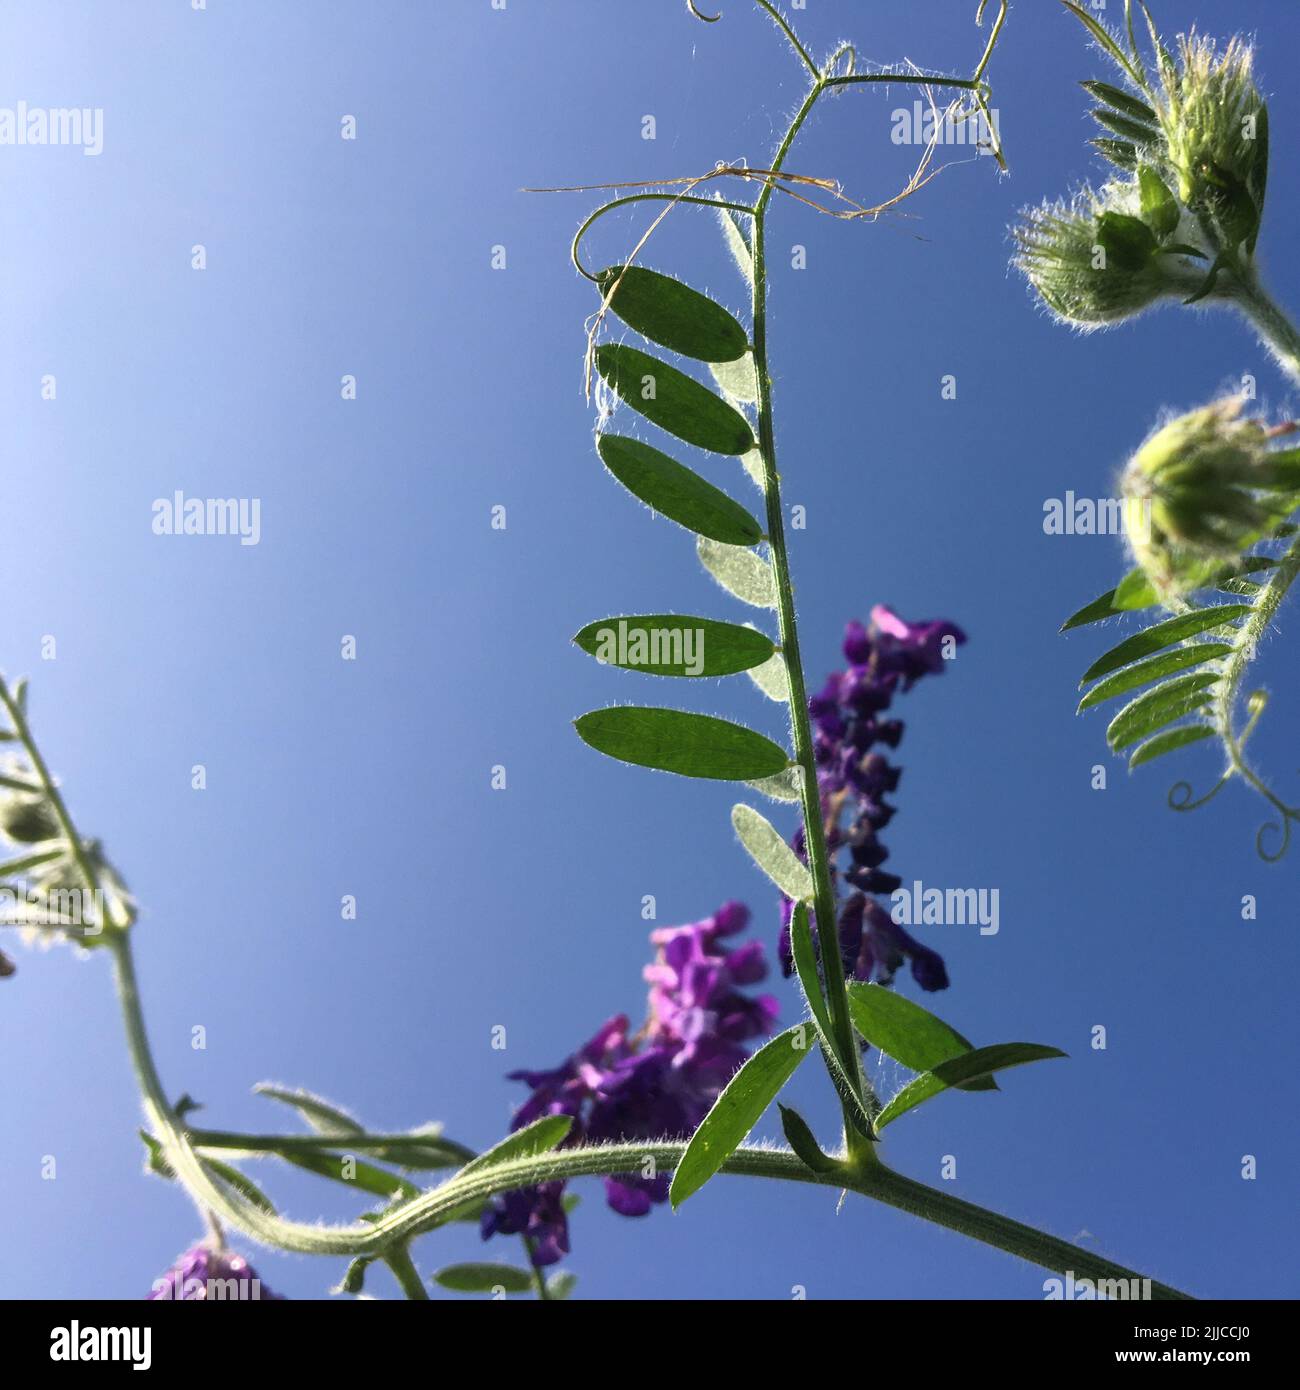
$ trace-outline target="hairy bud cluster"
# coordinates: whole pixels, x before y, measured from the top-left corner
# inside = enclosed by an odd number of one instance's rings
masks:
[[[1253,49],[1239,37],[1220,47],[1213,39],[1192,35],[1179,38],[1177,59],[1157,40],[1157,80],[1149,80],[1136,51],[1121,64],[1129,90],[1094,81],[1082,84],[1101,103],[1092,114],[1107,134],[1093,142],[1122,175],[1098,189],[1086,188],[1072,199],[1025,210],[1016,233],[1016,262],[1044,304],[1060,318],[1086,330],[1124,320],[1171,296],[1191,302],[1213,295],[1230,296],[1247,276],[1262,218],[1268,159],[1267,108],[1252,78]]]
[[[1243,400],[1233,396],[1175,418],[1156,430],[1133,456],[1120,483],[1125,499],[1142,507],[1125,507],[1126,529],[1136,559],[1163,598],[1204,584],[1208,573],[1239,558],[1269,531],[1278,514],[1278,487],[1287,483],[1288,466],[1269,447],[1277,433],[1255,419],[1242,418]],[[1141,514],[1142,525],[1132,525],[1131,518]]]

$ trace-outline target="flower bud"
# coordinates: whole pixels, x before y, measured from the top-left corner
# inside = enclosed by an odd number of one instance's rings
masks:
[[[44,798],[24,795],[20,793],[7,796],[0,802],[0,829],[9,840],[21,843],[36,843],[58,838],[62,832],[50,803]]]
[[[1061,318],[1086,329],[1116,322],[1140,313],[1166,295],[1184,295],[1195,282],[1184,267],[1162,251],[1158,237],[1147,222],[1128,208],[1140,208],[1134,188],[1111,184],[1100,193],[1085,188],[1074,200],[1027,210],[1015,234],[1019,252],[1015,261],[1049,309]]]
[[[1257,420],[1241,419],[1242,399],[1231,397],[1173,419],[1152,434],[1130,461],[1122,480],[1125,526],[1135,557],[1162,598],[1184,592],[1205,582],[1208,562],[1229,562],[1245,552],[1265,528],[1273,511],[1260,491],[1270,483],[1269,432]]]
[[[1235,250],[1244,240],[1252,250],[1262,214],[1268,160],[1267,109],[1252,77],[1253,49],[1236,36],[1220,52],[1214,39],[1190,34],[1179,39],[1179,66],[1166,65],[1163,71],[1164,100],[1159,103],[1158,116],[1167,141],[1169,163],[1177,177],[1179,198],[1186,206],[1213,217],[1226,250]]]

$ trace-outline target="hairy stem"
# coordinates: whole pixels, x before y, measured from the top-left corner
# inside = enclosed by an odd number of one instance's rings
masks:
[[[320,1255],[375,1255],[389,1260],[415,1236],[439,1226],[468,1205],[511,1190],[582,1176],[607,1176],[639,1168],[649,1156],[663,1172],[674,1169],[685,1151],[686,1141],[621,1144],[560,1150],[468,1172],[391,1209],[372,1224],[333,1227],[288,1221],[265,1213],[228,1191],[208,1174],[192,1147],[196,1139],[173,1117],[148,1046],[127,935],[118,935],[112,942],[127,1035],[148,1118],[161,1137],[167,1158],[195,1199],[263,1244]],[[741,1147],[725,1162],[722,1172],[852,1190],[1055,1271],[1093,1279],[1142,1278],[1137,1273],[1049,1235],[906,1178],[875,1163],[866,1171],[814,1174],[791,1151]],[[1174,1298],[1187,1296],[1153,1281],[1153,1298]]]
[[[1246,760],[1244,752],[1245,732],[1238,733],[1234,726],[1235,710],[1245,675],[1278,609],[1300,573],[1300,538],[1298,534],[1254,601],[1250,614],[1234,638],[1232,652],[1225,664],[1215,704],[1215,721],[1228,754],[1231,769],[1275,807],[1280,817],[1278,828],[1282,837],[1281,847],[1272,855],[1263,854],[1262,839],[1257,846],[1262,856],[1271,859],[1281,857],[1289,844],[1292,822],[1300,819],[1300,811],[1289,806],[1270,790]],[[1253,728],[1253,717],[1246,729]]]
[[[1237,287],[1231,296],[1239,309],[1252,324],[1281,367],[1296,385],[1300,385],[1300,333],[1287,315],[1266,292],[1253,268],[1237,271],[1236,278]]]
[[[801,798],[806,852],[814,888],[813,907],[834,1048],[844,1074],[858,1099],[872,1098],[851,1021],[837,929],[836,900],[819,790],[804,671],[801,659],[774,436],[772,386],[767,345],[766,216],[776,184],[769,176],[753,208],[753,352],[758,391],[759,448],[762,454],[767,534],[776,591],[779,634],[788,687],[792,741],[801,776]],[[799,51],[815,78],[777,149],[768,173],[778,175],[801,129],[824,92],[846,86],[894,81],[925,82],[978,91],[1006,11],[1003,4],[976,75],[968,80],[934,76],[877,74],[831,76],[818,70],[800,47]],[[860,1132],[848,1100],[843,1102],[846,1141],[852,1166],[868,1170],[877,1164],[873,1143]],[[788,32],[788,26],[764,0],[759,1]],[[827,1060],[835,1081],[833,1061]]]
[[[405,1245],[392,1247],[384,1256],[406,1298],[415,1301],[429,1301],[429,1295]]]
[[[97,931],[122,932],[130,925],[128,916],[118,912],[102,893],[98,874],[75,827],[59,789],[43,758],[32,734],[19,700],[14,697],[4,680],[0,677],[0,701],[8,714],[33,770],[37,774],[43,794],[53,810],[65,843],[85,889],[91,893],[97,905],[97,911],[102,910],[103,920],[97,922]]]
[[[419,1135],[403,1134],[284,1135],[272,1134],[243,1134],[236,1132],[199,1129],[190,1129],[190,1140],[196,1148],[233,1150],[247,1153],[282,1152],[332,1153],[400,1148],[408,1150],[419,1148],[421,1143]],[[444,1167],[458,1167],[478,1156],[474,1150],[449,1140],[438,1138],[427,1141],[430,1146],[445,1151],[448,1157]]]
[[[862,1173],[814,1173],[789,1151],[742,1146],[723,1164],[723,1173],[792,1181],[855,1192],[1060,1273],[1072,1272],[1077,1278],[1139,1280],[1145,1277],[1133,1270],[1023,1224],[914,1181],[879,1164]],[[638,1168],[650,1157],[664,1171],[674,1168],[685,1151],[686,1142],[649,1142],[560,1149],[468,1173],[415,1200],[402,1208],[415,1228],[426,1229],[439,1223],[468,1202],[478,1202],[505,1191],[576,1177],[606,1175]],[[1188,1298],[1188,1294],[1151,1280],[1151,1297],[1159,1299]]]
[[[753,220],[753,351],[758,390],[759,445],[763,460],[767,534],[778,602],[779,633],[789,692],[789,706],[794,753],[801,772],[801,790],[806,852],[814,886],[815,919],[835,1051],[856,1093],[861,1097],[865,1083],[850,1018],[837,929],[835,898],[823,820],[804,673],[801,660],[774,437],[772,387],[767,351],[766,312],[766,214],[772,193],[771,183],[765,186],[755,206]],[[779,172],[799,131],[825,87],[820,77],[810,90],[773,159],[772,172]],[[845,1130],[850,1142],[858,1131],[845,1102]],[[871,1146],[868,1141],[856,1155],[870,1163]]]
[[[1261,854],[1270,859],[1280,857],[1289,843],[1292,822],[1300,819],[1300,811],[1287,805],[1268,788],[1246,760],[1243,751],[1245,732],[1239,734],[1234,727],[1234,715],[1244,677],[1282,602],[1300,574],[1300,535],[1297,536],[1254,600],[1251,613],[1235,637],[1233,652],[1226,662],[1215,705],[1215,719],[1228,754],[1231,771],[1244,779],[1278,811],[1282,846],[1274,855],[1263,855],[1262,838],[1258,846]],[[1253,266],[1234,266],[1234,284],[1227,296],[1254,327],[1283,370],[1300,385],[1300,332],[1285,312],[1264,289]]]

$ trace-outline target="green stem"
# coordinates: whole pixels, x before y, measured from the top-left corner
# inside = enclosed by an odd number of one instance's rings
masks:
[[[111,941],[127,1038],[148,1118],[164,1144],[165,1155],[196,1201],[265,1244],[316,1255],[374,1255],[392,1262],[393,1252],[418,1235],[443,1223],[467,1204],[539,1183],[585,1176],[606,1176],[639,1168],[648,1155],[662,1171],[674,1170],[686,1148],[685,1142],[637,1143],[560,1150],[466,1173],[389,1210],[374,1223],[341,1228],[294,1222],[264,1213],[213,1181],[192,1149],[195,1140],[175,1118],[159,1078],[145,1032],[128,936],[119,933]],[[723,1164],[722,1172],[849,1189],[1058,1272],[1089,1278],[1141,1278],[1137,1273],[1026,1226],[902,1177],[878,1164],[865,1171],[840,1170],[831,1174],[814,1174],[790,1151],[741,1147]],[[1175,1290],[1153,1283],[1154,1298],[1186,1297]]]
[[[1278,609],[1300,573],[1300,536],[1298,534],[1254,601],[1249,615],[1233,639],[1233,650],[1225,664],[1215,704],[1215,720],[1229,757],[1231,769],[1274,806],[1280,816],[1281,847],[1274,855],[1263,855],[1268,859],[1280,858],[1289,843],[1292,821],[1300,819],[1300,811],[1289,806],[1270,790],[1246,760],[1243,748],[1246,732],[1253,727],[1254,717],[1240,735],[1234,729],[1235,709],[1245,674]],[[1261,841],[1257,847],[1264,854]]]
[[[69,853],[85,888],[92,893],[98,911],[102,904],[104,919],[97,924],[101,930],[116,933],[124,931],[131,924],[126,916],[119,918],[101,889],[98,874],[77,831],[54,779],[43,759],[19,702],[11,693],[6,682],[0,677],[0,700],[9,716],[14,729],[37,776],[44,795],[53,810]]]
[[[1279,811],[1282,845],[1275,855],[1264,855],[1261,830],[1257,847],[1264,858],[1280,858],[1289,843],[1292,822],[1300,819],[1300,811],[1287,805],[1269,789],[1246,760],[1243,751],[1246,730],[1239,734],[1234,729],[1234,713],[1244,677],[1284,598],[1300,574],[1300,538],[1298,534],[1254,601],[1251,613],[1233,640],[1234,650],[1225,665],[1215,706],[1215,719],[1227,751],[1232,772],[1240,776]],[[1264,289],[1253,265],[1233,264],[1233,286],[1225,295],[1255,328],[1284,371],[1300,385],[1300,333],[1285,312]],[[1253,727],[1253,717],[1246,731]]]
[[[419,1136],[408,1134],[279,1135],[275,1134],[244,1134],[236,1132],[199,1129],[191,1129],[188,1134],[194,1146],[200,1149],[226,1149],[248,1152],[340,1152],[382,1150],[393,1146],[411,1150],[420,1146]],[[448,1161],[444,1167],[458,1167],[478,1156],[476,1152],[466,1146],[439,1138],[427,1142],[447,1153]]]
[[[384,1259],[389,1266],[408,1300],[419,1301],[429,1301],[429,1295],[405,1245],[396,1245],[385,1252]]]
[[[776,184],[768,178],[753,208],[753,353],[758,392],[759,445],[763,460],[767,534],[776,591],[780,642],[787,679],[794,756],[801,772],[801,797],[806,851],[814,888],[813,906],[833,1041],[843,1071],[859,1099],[871,1097],[851,1022],[837,930],[836,903],[817,775],[804,672],[801,659],[774,436],[772,386],[767,347],[766,290],[766,215]],[[835,87],[892,81],[924,81],[966,89],[979,89],[980,78],[962,79],[934,76],[875,74],[828,77],[807,60],[815,79],[780,143],[769,170],[779,175],[795,140],[822,94]],[[851,1163],[867,1171],[877,1162],[873,1143],[860,1133],[848,1102],[842,1103]],[[979,71],[985,68],[1002,19],[1001,13]]]
[[[724,1173],[777,1179],[852,1191],[1062,1274],[1072,1272],[1077,1278],[1142,1280],[1144,1275],[1075,1245],[910,1179],[878,1164],[865,1172],[815,1174],[789,1151],[742,1146],[723,1164]],[[649,1156],[662,1172],[675,1168],[686,1148],[685,1142],[647,1142],[562,1149],[514,1160],[455,1178],[403,1208],[412,1229],[430,1229],[466,1203],[485,1200],[500,1193],[542,1183],[623,1172],[639,1167]],[[1158,1299],[1188,1298],[1187,1294],[1152,1280],[1151,1297]]]
[[[758,5],[769,15],[781,31],[815,80],[820,79],[820,72],[814,60],[800,41],[789,23],[770,0],[755,0]]]
[[[127,935],[117,935],[112,941],[118,984],[130,1049],[149,1118],[163,1140],[166,1156],[195,1199],[265,1244],[306,1253],[329,1255],[370,1254],[390,1260],[395,1249],[442,1223],[467,1204],[539,1183],[583,1176],[605,1176],[638,1169],[649,1155],[662,1172],[674,1170],[686,1148],[685,1142],[637,1143],[560,1150],[466,1173],[391,1209],[372,1224],[340,1228],[293,1222],[264,1213],[213,1182],[191,1147],[194,1137],[184,1132],[168,1104],[149,1049]],[[1026,1226],[902,1177],[878,1164],[863,1172],[814,1173],[789,1151],[741,1147],[724,1163],[722,1172],[850,1189],[1050,1269],[1088,1278],[1141,1278],[1130,1270]],[[1153,1283],[1153,1297],[1185,1297],[1175,1290]]]
[[[1253,268],[1244,271],[1239,269],[1234,277],[1237,287],[1231,296],[1239,309],[1253,325],[1264,343],[1274,355],[1281,367],[1296,384],[1300,384],[1300,334],[1287,315],[1266,292]]]
[[[856,1094],[861,1098],[865,1084],[851,1023],[837,930],[834,888],[831,877],[798,634],[774,438],[772,388],[767,352],[766,305],[766,214],[774,187],[769,181],[755,204],[753,220],[753,352],[758,391],[759,445],[763,460],[767,535],[776,590],[780,641],[788,686],[790,719],[795,758],[801,772],[801,792],[806,852],[814,886],[815,920],[835,1050]],[[785,135],[771,166],[773,174],[779,172],[799,131],[826,86],[821,78],[813,85]],[[858,1133],[846,1101],[844,1127],[850,1143]],[[874,1156],[870,1142],[864,1140],[854,1155],[869,1163]]]

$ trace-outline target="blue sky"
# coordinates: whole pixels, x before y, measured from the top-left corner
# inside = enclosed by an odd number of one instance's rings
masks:
[[[686,690],[596,665],[567,639],[607,612],[674,611],[747,619],[696,567],[689,537],[630,502],[600,469],[582,389],[583,324],[594,298],[566,261],[569,237],[596,194],[521,194],[521,187],[696,175],[720,160],[762,163],[803,92],[801,70],[756,10],[737,0],[709,27],[675,3],[530,0],[308,5],[138,3],[7,7],[0,19],[0,105],[102,107],[104,150],[0,146],[0,375],[5,673],[31,675],[33,724],[84,831],[100,836],[143,904],[135,944],[154,1044],[168,1087],[203,1100],[209,1124],[261,1130],[293,1121],[249,1088],[267,1078],[320,1091],[387,1129],[435,1119],[475,1147],[498,1139],[519,1096],[505,1070],[554,1064],[610,1014],[642,1008],[646,893],[667,925],[743,897],[770,942],[776,904],[726,822],[734,791],[603,762],[571,733],[573,716],[614,700],[670,701],[781,733],[779,713],[741,677]],[[1078,338],[1046,321],[1006,265],[1015,209],[1097,176],[1080,78],[1105,74],[1076,26],[1051,4],[1020,0],[990,72],[1012,175],[963,150],[899,216],[847,225],[780,199],[773,213],[772,352],[785,494],[809,519],[791,539],[805,656],[813,681],[836,665],[843,622],[887,601],[909,618],[951,616],[971,635],[956,664],[898,705],[908,725],[890,868],[933,884],[998,888],[1002,929],[932,928],[953,980],[935,1009],[979,1044],[1020,1038],[1060,1045],[1071,1058],[1010,1075],[999,1095],[945,1097],[892,1127],[886,1158],[929,1183],[954,1155],[953,1191],[1207,1296],[1294,1297],[1296,857],[1264,866],[1252,848],[1264,806],[1235,787],[1192,817],[1164,809],[1173,762],[1131,777],[1104,753],[1101,721],[1073,717],[1076,678],[1101,647],[1096,632],[1057,637],[1061,618],[1114,582],[1123,560],[1115,539],[1043,535],[1045,499],[1110,494],[1116,470],[1166,406],[1192,407],[1251,373],[1271,409],[1296,402],[1241,323],[1167,310],[1109,335]],[[0,986],[6,1223],[0,1297],[141,1295],[199,1228],[187,1199],[141,1172],[137,1105],[104,959],[20,952],[20,974]],[[572,1223],[579,1296],[660,1297],[1041,1297],[1045,1273],[865,1202],[724,1178],[683,1209],[634,1223],[607,1213],[593,1184]],[[1300,100],[1286,76],[1300,21],[1264,0],[1195,0],[1176,16],[1211,31],[1257,30],[1276,137],[1262,255],[1277,296],[1300,308],[1300,270],[1286,251],[1300,206],[1292,144]],[[816,54],[851,36],[864,60],[968,71],[984,43],[970,7],[817,1],[796,17]],[[901,89],[849,93],[820,107],[789,164],[874,202],[897,191],[917,151],[890,143],[891,113],[914,99]],[[740,309],[744,293],[709,217],[684,211],[665,224],[649,259]],[[1294,800],[1295,605],[1284,611],[1258,669],[1276,697],[1253,746]],[[261,499],[261,542],[153,536],[151,505],[175,493]],[[263,1169],[257,1174],[294,1215],[345,1217],[350,1193]],[[342,1267],[259,1251],[265,1280],[296,1298],[322,1295]],[[801,1110],[831,1139],[834,1099],[811,1068],[795,1080]],[[621,260],[645,221],[610,217],[592,240],[593,261]],[[463,1228],[416,1247],[424,1271],[482,1252]],[[1204,788],[1218,775],[1213,754],[1189,751],[1180,772]],[[714,459],[713,479],[745,498],[748,483]]]

